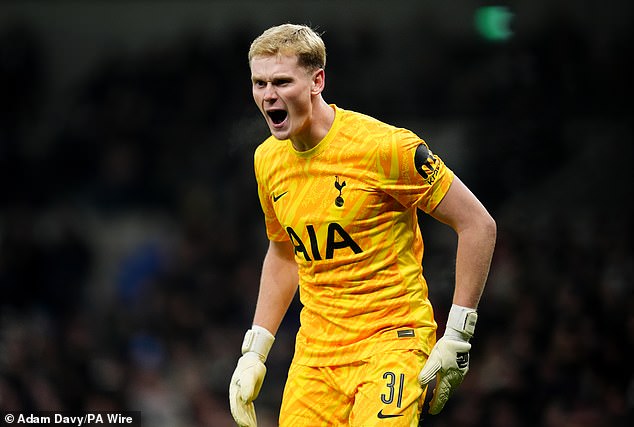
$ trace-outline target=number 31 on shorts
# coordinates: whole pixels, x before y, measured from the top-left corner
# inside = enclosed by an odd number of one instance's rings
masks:
[[[402,373],[399,375],[389,371],[383,374],[383,379],[386,380],[386,393],[381,394],[381,402],[387,405],[393,404],[396,398],[396,408],[402,408],[402,402],[403,388],[405,380],[405,374]]]

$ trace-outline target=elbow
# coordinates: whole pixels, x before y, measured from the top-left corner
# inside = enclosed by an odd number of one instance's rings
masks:
[[[461,230],[465,235],[469,235],[476,240],[485,243],[485,242],[494,245],[497,237],[497,224],[493,217],[483,208],[480,211],[472,215],[464,225],[464,227],[457,229],[459,235]]]
[[[454,228],[460,239],[466,239],[478,244],[481,249],[490,248],[494,248],[497,237],[497,225],[493,217],[484,209],[479,212],[470,216],[467,221]]]
[[[486,211],[480,220],[479,228],[483,231],[482,232],[486,239],[490,241],[494,244],[496,240],[497,236],[497,226],[496,222],[492,216]]]

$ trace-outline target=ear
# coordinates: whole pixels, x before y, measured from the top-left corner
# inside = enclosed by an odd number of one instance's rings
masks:
[[[320,94],[324,90],[325,84],[325,73],[324,69],[320,69],[315,71],[313,75],[312,81],[311,94],[316,95]]]

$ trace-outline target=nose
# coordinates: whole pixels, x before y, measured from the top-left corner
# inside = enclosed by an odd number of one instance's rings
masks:
[[[271,83],[267,83],[266,87],[264,89],[263,93],[263,97],[264,101],[274,101],[276,98],[276,93],[274,87]]]

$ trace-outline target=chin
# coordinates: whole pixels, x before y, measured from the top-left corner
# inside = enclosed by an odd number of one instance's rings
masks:
[[[290,135],[290,133],[288,129],[275,129],[271,127],[269,127],[271,134],[276,138],[280,140],[284,140],[289,139]]]

